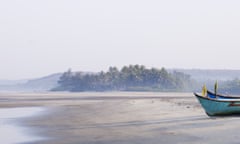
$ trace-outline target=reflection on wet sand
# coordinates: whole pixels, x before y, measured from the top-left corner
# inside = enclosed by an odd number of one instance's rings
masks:
[[[0,111],[0,135],[1,135],[0,139],[1,143],[8,144],[15,144],[20,143],[37,141],[42,139],[41,137],[35,136],[30,134],[30,129],[28,128],[17,125],[18,120],[22,118],[30,117],[38,114],[44,111],[44,109],[39,107],[26,107],[24,108],[1,108]]]

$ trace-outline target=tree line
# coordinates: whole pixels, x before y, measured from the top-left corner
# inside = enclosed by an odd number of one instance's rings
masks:
[[[73,92],[86,91],[187,91],[192,89],[193,82],[190,77],[190,76],[183,73],[174,71],[175,72],[170,73],[164,68],[159,69],[153,68],[149,69],[142,65],[130,65],[128,66],[123,66],[120,70],[116,67],[110,67],[107,72],[102,71],[97,73],[93,73],[73,72],[69,70],[63,73],[58,82],[59,86],[53,89],[53,91],[69,91]]]
[[[236,79],[230,80],[219,82],[218,92],[220,93],[227,94],[235,94],[239,95],[240,93],[240,79],[238,78],[234,78]]]

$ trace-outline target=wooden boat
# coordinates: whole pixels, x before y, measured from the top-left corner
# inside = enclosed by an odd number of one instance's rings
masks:
[[[231,96],[219,94],[218,93],[216,94],[208,90],[207,91],[207,95],[209,98],[213,98],[224,99],[240,99],[240,96],[236,97],[238,96]]]
[[[240,99],[215,99],[202,96],[196,93],[193,94],[197,97],[197,98],[199,102],[205,111],[207,115],[212,116],[221,115],[225,115],[240,114]]]

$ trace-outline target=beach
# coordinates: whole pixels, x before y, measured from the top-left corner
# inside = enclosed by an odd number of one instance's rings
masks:
[[[81,93],[0,93],[0,108],[39,107],[46,109],[44,114],[18,119],[18,124],[31,130],[32,135],[44,138],[35,141],[27,142],[29,144],[74,144],[78,143],[85,144],[147,144],[172,143],[176,144],[197,143],[239,143],[238,126],[240,123],[238,116],[218,117],[208,117],[205,113],[192,93],[170,93],[148,92],[107,92],[103,93],[97,92],[85,92]]]

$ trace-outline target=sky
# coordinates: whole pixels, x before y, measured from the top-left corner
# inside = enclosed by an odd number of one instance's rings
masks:
[[[109,66],[116,66],[120,68],[125,65],[136,64],[144,65],[147,67],[164,68],[207,69],[240,69],[240,8],[240,0],[1,0],[0,3],[0,79],[18,79],[39,77],[48,75],[54,73],[67,71],[70,67],[73,71],[106,71]]]

